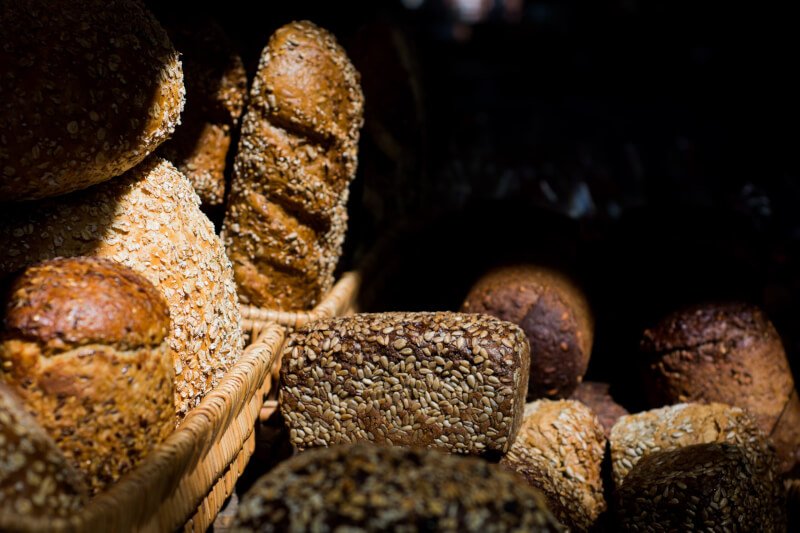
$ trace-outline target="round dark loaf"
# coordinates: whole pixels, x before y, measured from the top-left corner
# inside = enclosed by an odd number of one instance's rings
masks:
[[[731,303],[698,306],[671,314],[653,328],[645,331],[641,345],[647,358],[649,387],[653,404],[658,405],[689,401],[696,402],[719,402],[744,408],[754,416],[759,426],[766,435],[774,438],[783,471],[791,470],[797,460],[800,441],[800,404],[797,399],[792,375],[780,337],[771,323],[759,308],[747,304]]]
[[[627,410],[613,399],[609,392],[610,384],[598,382],[582,382],[576,389],[570,398],[578,401],[590,408],[597,416],[604,430],[606,437],[610,435],[611,430],[614,425],[621,417],[629,414]]]
[[[235,525],[243,530],[257,532],[280,531],[400,531],[487,532],[518,531],[539,532],[564,530],[551,515],[541,494],[502,468],[479,459],[442,454],[434,451],[358,444],[304,452],[288,460],[258,481],[242,500],[238,509]]]
[[[552,401],[540,400],[526,405],[522,426],[508,453],[499,462],[522,475],[530,485],[542,491],[547,499],[548,506],[560,521],[574,531],[588,531],[606,509],[601,474],[601,465],[605,451],[606,439],[597,417],[585,405],[573,400]]]
[[[582,380],[588,366],[593,339],[593,321],[588,304],[584,296],[574,283],[560,273],[532,265],[521,265],[500,268],[490,272],[483,277],[472,287],[460,309],[464,312],[489,314],[519,325],[525,332],[531,347],[531,361],[528,399],[533,400],[541,398],[568,398]]]
[[[12,284],[3,319],[3,329],[0,333],[0,377],[20,395],[27,408],[59,446],[73,465],[84,473],[94,493],[101,491],[134,466],[157,444],[165,439],[174,428],[174,374],[171,354],[166,340],[170,325],[168,308],[162,297],[149,281],[126,267],[110,261],[96,258],[54,259],[27,269]]]
[[[67,193],[99,183],[121,174],[138,164],[171,134],[179,119],[184,99],[183,76],[178,54],[163,29],[141,2],[133,0],[72,0],[68,1],[26,0],[22,2],[9,1],[0,3],[0,32],[4,37],[0,53],[0,132],[0,201],[36,199]]]

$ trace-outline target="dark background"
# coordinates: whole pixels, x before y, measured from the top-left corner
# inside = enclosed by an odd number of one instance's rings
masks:
[[[653,0],[492,2],[480,20],[459,14],[454,2],[425,0],[414,10],[399,2],[242,2],[233,0],[203,9],[195,3],[150,3],[158,17],[210,16],[222,25],[241,52],[251,76],[271,32],[290,20],[308,19],[334,32],[362,74],[368,114],[361,141],[359,175],[351,188],[350,223],[342,269],[360,267],[366,276],[361,305],[366,310],[457,309],[472,282],[489,267],[504,262],[527,260],[555,266],[574,276],[586,290],[596,317],[596,339],[588,378],[612,381],[613,390],[630,408],[638,408],[636,363],[641,330],[674,308],[703,301],[741,299],[763,306],[784,338],[795,373],[799,370],[800,223],[797,149],[799,109],[793,15],[765,5]]]

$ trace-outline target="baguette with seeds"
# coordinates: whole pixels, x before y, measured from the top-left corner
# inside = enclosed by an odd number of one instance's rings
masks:
[[[439,313],[393,313],[365,314],[314,322],[292,335],[286,345],[281,370],[280,406],[289,427],[291,442],[299,449],[365,440],[388,444],[439,448],[458,453],[472,454],[506,452],[515,438],[521,422],[529,372],[529,346],[522,330],[514,325],[489,316],[443,312]]]

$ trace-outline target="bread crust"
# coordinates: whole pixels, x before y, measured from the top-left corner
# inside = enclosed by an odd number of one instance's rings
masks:
[[[603,428],[606,437],[610,436],[611,429],[618,419],[629,414],[627,410],[613,399],[609,392],[610,385],[606,383],[585,381],[580,383],[573,393],[571,399],[578,401],[590,408],[597,416]]]

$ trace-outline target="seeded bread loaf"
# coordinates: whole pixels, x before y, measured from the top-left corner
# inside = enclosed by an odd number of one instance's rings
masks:
[[[629,414],[627,410],[615,401],[609,392],[610,384],[598,382],[581,382],[572,395],[571,399],[578,401],[590,408],[597,416],[603,428],[606,437],[609,436],[612,428],[619,418]]]
[[[764,477],[764,472],[755,468],[740,447],[731,444],[711,443],[694,445],[670,451],[655,453],[642,459],[631,471],[618,493],[620,525],[623,531],[650,532],[681,531],[701,531],[782,532],[786,530],[785,514],[782,499],[776,496],[773,487],[775,480]]]
[[[88,498],[87,490],[80,473],[73,468],[53,441],[28,413],[9,387],[0,381],[0,530],[8,531],[19,517],[34,517],[43,515],[53,517],[65,517],[79,510]]]
[[[27,408],[59,446],[74,467],[83,472],[93,492],[101,491],[131,469],[174,429],[174,374],[171,354],[166,340],[170,325],[168,308],[160,293],[144,277],[117,263],[103,259],[83,257],[48,261],[28,268],[12,282],[3,318],[3,328],[0,332],[0,378],[17,392]]]
[[[261,532],[276,531],[441,531],[445,532],[564,531],[548,510],[542,494],[502,468],[479,459],[442,454],[434,451],[375,446],[363,444],[308,451],[289,459],[257,482],[240,502],[235,525],[243,531]]]
[[[332,287],[334,270],[340,257],[346,226],[348,186],[355,174],[358,138],[363,119],[363,100],[358,74],[332,35],[308,22],[294,22],[279,29],[272,37],[263,53],[251,90],[234,167],[232,186],[223,227],[224,240],[233,265],[242,302],[264,307],[288,310],[309,309]]]
[[[286,344],[281,367],[280,407],[289,428],[291,442],[300,449],[366,440],[404,446],[434,447],[458,453],[502,453],[508,450],[520,427],[528,378],[529,348],[523,333],[517,326],[488,316],[443,313],[394,313],[364,314],[313,322],[292,335]]]
[[[181,22],[167,25],[169,35],[182,57],[187,97],[187,103],[182,116],[182,122],[171,139],[161,147],[161,155],[175,165],[192,183],[204,206],[221,206],[224,200],[226,160],[231,141],[232,131],[238,123],[243,110],[247,87],[246,73],[240,56],[235,50],[222,29],[211,19],[196,19],[188,18]]]
[[[36,199],[75,191],[120,175],[140,162],[170,135],[178,122],[184,99],[183,76],[178,54],[155,18],[137,0],[75,0],[67,1],[27,0],[23,2],[8,1],[0,3],[0,32],[4,37],[0,53],[0,132],[0,201]]]
[[[531,347],[531,374],[529,382],[528,399],[533,400],[541,398],[568,398],[582,380],[588,365],[593,339],[593,320],[585,297],[575,284],[560,273],[532,265],[519,265],[497,269],[485,275],[472,287],[461,308],[462,312],[485,313],[517,324],[524,330]]]
[[[622,417],[611,430],[610,444],[613,476],[616,487],[620,487],[623,480],[639,460],[653,453],[668,451],[695,444],[718,443],[727,443],[740,446],[752,460],[753,465],[769,470],[771,476],[775,476],[775,456],[764,435],[750,415],[740,408],[719,404],[680,404]]]
[[[214,387],[240,354],[242,346],[239,311],[230,264],[210,222],[198,208],[199,200],[190,183],[168,162],[153,156],[123,176],[83,191],[33,204],[13,206],[0,213],[0,247],[7,252],[0,259],[0,273],[8,273],[39,261],[59,256],[91,255],[115,260],[140,273],[157,287],[169,305],[171,328],[168,340],[173,354],[176,379],[175,407],[181,416],[199,402],[203,395]]]
[[[784,471],[791,469],[796,460],[800,439],[800,405],[796,398],[794,382],[780,337],[771,323],[761,310],[751,305],[734,303],[698,306],[674,313],[643,334],[642,347],[647,358],[649,387],[654,406],[687,401],[702,402],[720,402],[745,408],[754,416],[760,428],[779,445],[777,451]]]
[[[542,491],[548,501],[548,506],[559,520],[573,531],[588,531],[606,508],[601,477],[601,465],[605,451],[606,439],[598,419],[591,410],[579,402],[570,400],[553,401],[540,400],[526,405],[522,426],[508,453],[499,462],[522,475],[530,485]]]

